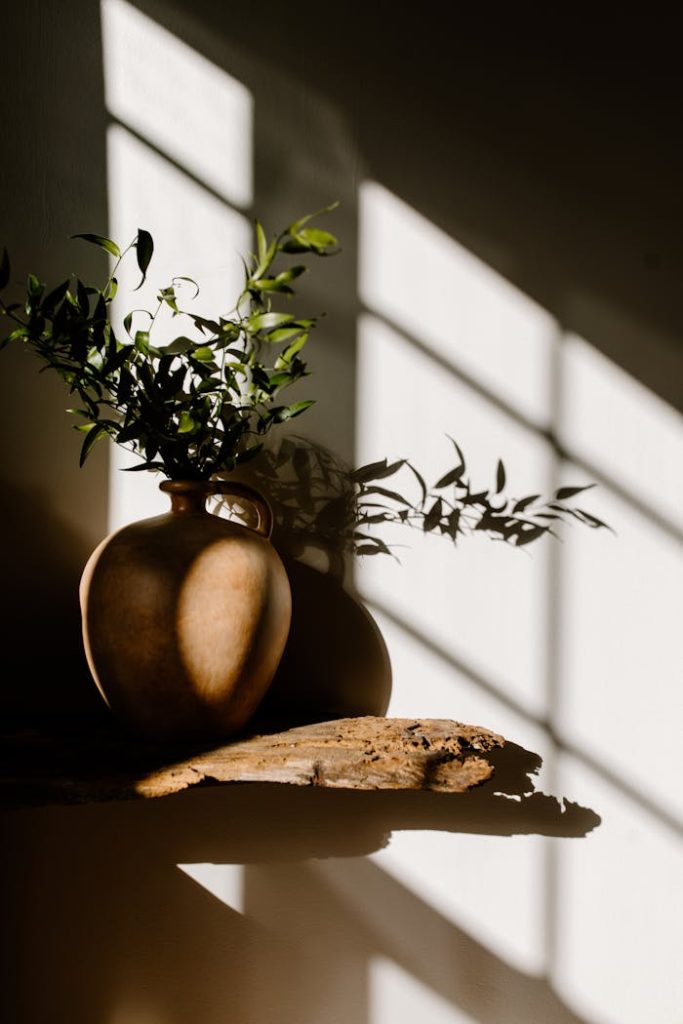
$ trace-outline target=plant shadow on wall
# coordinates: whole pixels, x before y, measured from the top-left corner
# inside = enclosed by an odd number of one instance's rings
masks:
[[[557,538],[557,527],[571,519],[597,530],[607,525],[591,513],[570,503],[588,487],[560,487],[549,499],[537,494],[512,498],[505,497],[506,473],[502,459],[497,462],[493,492],[471,487],[466,459],[457,442],[451,439],[457,462],[429,486],[418,469],[406,459],[383,460],[355,469],[345,464],[335,453],[305,438],[290,436],[263,452],[239,475],[267,496],[274,513],[274,543],[284,560],[295,585],[291,636],[281,666],[261,709],[261,720],[280,719],[293,709],[295,722],[314,709],[318,718],[348,713],[384,714],[390,690],[390,668],[379,630],[353,591],[349,569],[355,557],[399,556],[406,539],[406,525],[417,533],[437,535],[454,545],[469,534],[480,533],[520,548],[549,536]],[[235,506],[224,498],[223,509],[229,512]],[[240,515],[249,515],[248,508],[238,506]]]

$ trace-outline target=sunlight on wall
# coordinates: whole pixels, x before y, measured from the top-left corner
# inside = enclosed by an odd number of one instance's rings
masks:
[[[542,975],[546,966],[542,886],[538,885],[544,874],[544,840],[537,837],[520,837],[506,843],[505,855],[500,851],[501,841],[495,837],[422,831],[395,834],[388,849],[370,857],[383,870],[457,926],[465,930],[502,960],[526,974]]]
[[[463,544],[456,559],[440,538],[424,538],[409,528],[397,528],[393,540],[407,546],[397,551],[401,564],[376,557],[362,566],[363,593],[407,623],[440,648],[465,660],[475,671],[486,673],[500,689],[511,694],[538,714],[545,712],[546,633],[544,615],[547,550],[539,548],[529,556],[479,537]],[[508,473],[521,496],[549,487],[551,458],[547,443],[502,413],[375,317],[363,316],[360,323],[358,343],[358,458],[361,463],[386,455],[390,458],[409,457],[432,483],[458,462],[447,434],[455,437],[470,462],[476,486],[493,486],[497,458],[504,453]],[[407,472],[402,479],[416,498],[414,483]]]
[[[177,867],[189,877],[225,905],[239,913],[244,914],[244,869],[242,865],[232,864],[193,863],[189,864],[178,864]]]
[[[360,238],[359,294],[367,308],[375,311],[493,393],[535,423],[544,424],[550,420],[552,397],[550,369],[557,327],[553,318],[541,307],[421,215],[376,182],[364,182],[359,194]]]
[[[578,527],[564,531],[562,544],[543,543],[522,552],[476,537],[449,551],[447,541],[401,529],[383,539],[408,546],[395,549],[402,564],[378,557],[362,562],[356,582],[373,609],[389,648],[395,678],[390,715],[450,717],[493,727],[546,759],[536,787],[582,802],[602,816],[604,822],[584,840],[411,833],[395,836],[389,848],[371,856],[376,864],[520,972],[548,976],[561,998],[592,1024],[640,1024],[644,1019],[674,1020],[681,1004],[674,950],[681,948],[681,914],[674,898],[682,853],[672,821],[681,806],[679,720],[681,664],[677,624],[683,604],[681,550],[674,526],[681,521],[681,421],[672,410],[581,339],[565,334],[552,317],[387,190],[371,181],[361,188],[361,293],[367,310],[358,320],[358,463],[409,456],[433,481],[456,461],[443,434],[452,434],[466,451],[476,483],[491,487],[498,455],[508,467],[507,493],[516,496],[592,480],[591,467],[606,481],[580,502],[615,526],[619,537]],[[558,435],[570,458],[561,459],[536,425]],[[557,748],[550,722],[567,750]]]
[[[121,0],[106,0],[103,7],[104,56],[108,99],[115,114],[219,193],[248,204],[251,197],[252,151],[252,102],[244,86]],[[156,292],[178,274],[193,277],[200,286],[200,297],[193,303],[191,286],[181,293],[188,307],[199,313],[231,308],[242,282],[241,254],[251,248],[251,227],[246,217],[206,189],[122,125],[111,124],[108,134],[110,235],[121,243],[133,239],[139,226],[153,233],[155,250],[146,285],[131,298],[139,277],[133,260],[121,265],[120,292],[128,304],[116,303],[119,319],[133,306],[156,309]],[[118,447],[111,452],[109,529],[168,510],[168,500],[159,493],[156,475],[120,472],[139,461]],[[181,332],[193,337],[195,330],[188,320],[172,320],[169,310],[154,327],[157,340],[168,341]],[[144,63],[139,82],[128,64]],[[187,153],[171,142],[177,138],[190,146]],[[133,325],[139,329],[146,321],[142,315]],[[171,82],[172,96],[163,92]],[[215,175],[223,175],[220,189]],[[198,120],[195,107],[203,113]]]
[[[561,350],[562,415],[558,424],[558,436],[580,458],[584,458],[651,509],[667,517],[676,526],[683,529],[683,419],[677,411],[579,337],[569,334],[564,339]]]
[[[680,643],[681,611],[683,607],[683,547],[605,488],[589,500],[596,514],[616,525],[617,539],[579,530],[568,532],[561,553],[563,615],[561,621],[556,727],[562,737],[606,766],[655,803],[683,820],[683,795],[681,791],[680,738],[683,715],[683,662]]]
[[[432,1024],[473,1024],[473,1019],[465,1014],[450,1002],[432,991],[400,968],[390,960],[383,957],[374,957],[370,964],[370,996],[369,1003],[371,1024],[396,1024],[397,1021],[422,1019]]]
[[[245,86],[124,0],[102,0],[102,15],[106,101],[110,113],[234,206],[249,207],[253,198],[252,126],[253,122],[253,97]]]
[[[680,904],[683,865],[680,837],[572,757],[561,756],[558,765],[558,785],[571,792],[578,800],[600,808],[604,822],[588,842],[559,843],[557,847],[559,875],[557,891],[558,906],[557,955],[553,976],[555,986],[588,1021],[677,1023],[683,1020],[683,973],[680,969],[680,957],[683,946],[683,917]]]

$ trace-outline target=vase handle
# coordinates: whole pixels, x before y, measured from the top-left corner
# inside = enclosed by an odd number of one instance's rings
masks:
[[[236,482],[217,480],[210,480],[211,493],[245,498],[253,505],[257,514],[257,525],[253,527],[246,527],[268,539],[271,537],[273,525],[273,516],[271,508],[266,499],[256,490],[248,485]]]

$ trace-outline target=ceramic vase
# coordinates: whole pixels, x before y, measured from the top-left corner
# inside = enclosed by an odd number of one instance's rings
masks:
[[[285,568],[270,542],[272,515],[268,503],[251,486],[227,481],[165,481],[160,488],[171,496],[171,510],[166,514],[131,524],[109,536],[93,552],[83,572],[80,589],[84,646],[93,678],[109,707],[135,730],[151,737],[230,737],[244,728],[263,698],[276,671],[286,643],[291,617],[291,593]],[[230,495],[254,507],[257,521],[254,529],[209,513],[205,499],[216,493]]]

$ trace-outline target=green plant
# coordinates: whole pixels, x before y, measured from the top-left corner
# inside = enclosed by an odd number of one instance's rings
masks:
[[[273,308],[274,298],[294,294],[293,283],[307,268],[298,262],[275,272],[274,261],[286,255],[325,256],[338,252],[336,236],[309,224],[315,214],[298,219],[269,241],[260,223],[256,223],[257,252],[246,261],[244,286],[233,307],[211,318],[181,308],[181,293],[188,286],[199,292],[194,280],[178,276],[158,291],[155,310],[133,309],[123,319],[124,334],[116,336],[110,311],[118,286],[116,274],[122,259],[135,250],[143,284],[155,249],[151,234],[143,229],[125,249],[99,234],[74,235],[106,251],[116,262],[103,288],[89,286],[73,275],[48,292],[36,274],[28,275],[25,303],[6,303],[0,295],[0,314],[10,322],[10,331],[0,342],[0,348],[10,343],[23,343],[60,375],[82,404],[68,411],[84,420],[75,428],[85,433],[80,459],[81,466],[97,441],[106,436],[139,455],[143,461],[134,470],[161,470],[171,479],[205,479],[220,471],[230,471],[262,450],[262,438],[271,428],[298,416],[313,404],[312,400],[281,404],[281,392],[307,374],[301,353],[318,317],[303,318]],[[169,343],[158,345],[154,329],[163,308],[170,309],[173,317],[193,324],[200,334],[194,340],[182,332]],[[9,259],[5,249],[0,263],[0,294],[11,279]]]
[[[281,392],[307,374],[301,352],[318,320],[273,309],[274,297],[293,295],[293,283],[307,268],[298,262],[276,273],[273,266],[278,257],[296,254],[326,256],[339,251],[335,235],[309,225],[315,213],[295,221],[269,241],[260,223],[256,222],[257,251],[245,263],[245,284],[232,309],[211,319],[180,307],[181,291],[187,285],[199,292],[193,279],[179,276],[158,291],[156,310],[134,309],[123,317],[124,339],[117,337],[109,313],[118,288],[116,274],[121,261],[134,249],[143,284],[155,249],[150,233],[141,229],[124,251],[103,235],[74,235],[106,251],[116,262],[103,288],[91,287],[73,275],[47,293],[36,275],[29,274],[24,304],[3,302],[2,293],[9,283],[10,267],[6,249],[0,262],[0,313],[10,321],[11,330],[0,343],[22,342],[61,375],[82,406],[68,410],[84,420],[75,428],[84,432],[81,466],[97,441],[106,436],[142,457],[133,470],[160,470],[172,479],[203,479],[230,472],[263,451],[263,437],[273,427],[300,415],[314,403],[310,400],[280,404]],[[506,471],[499,460],[494,490],[472,490],[462,449],[453,441],[458,462],[430,487],[409,460],[383,460],[352,470],[320,445],[286,439],[278,450],[264,450],[254,473],[273,503],[282,535],[297,544],[315,538],[345,554],[391,553],[389,545],[371,528],[398,523],[447,536],[455,543],[462,535],[478,531],[520,547],[553,532],[554,523],[572,518],[594,529],[607,525],[592,514],[566,504],[587,487],[562,487],[548,500],[535,495],[517,499],[505,499]],[[154,327],[163,308],[197,328],[195,340],[182,333],[163,346],[156,342]],[[411,499],[384,482],[402,471],[410,477],[415,493]],[[145,329],[132,329],[141,316]]]

